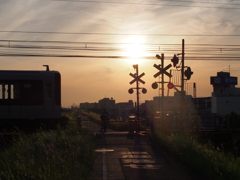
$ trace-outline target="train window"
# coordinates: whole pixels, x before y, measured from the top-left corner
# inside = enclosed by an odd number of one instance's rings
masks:
[[[14,90],[14,85],[12,84],[6,84],[2,83],[1,85],[0,83],[0,99],[14,99],[13,88]]]
[[[6,84],[0,84],[0,99],[5,99],[5,93],[6,95],[5,91],[6,93],[5,85]]]
[[[43,96],[44,98],[43,91],[43,84],[42,80],[21,80],[23,81],[19,81],[19,99],[21,99],[21,101],[17,101],[22,105],[42,105],[43,101]]]
[[[17,84],[0,84],[0,99],[19,99],[19,85]]]
[[[19,84],[15,84],[11,85],[12,87],[11,86],[12,94],[11,92],[12,96],[12,99],[19,99],[20,97],[20,88]]]
[[[9,99],[9,95],[8,95],[10,91],[9,92],[9,88],[8,84],[5,84],[4,91],[5,91],[4,96],[5,96],[4,99]]]
[[[5,104],[12,105],[42,105],[43,103],[43,96],[44,98],[43,91],[43,82],[40,80],[1,80],[0,83],[0,105],[7,105]],[[51,98],[51,94],[50,92],[50,96]]]
[[[52,97],[52,84],[51,83],[47,83],[46,86],[46,97],[47,99],[51,99]]]
[[[8,99],[8,91],[9,93],[8,88],[8,84],[3,83],[2,85],[1,83],[1,89],[0,87],[1,93],[1,99]]]
[[[12,84],[8,84],[8,91],[7,89],[8,97],[7,95],[8,99],[13,99],[13,85]]]

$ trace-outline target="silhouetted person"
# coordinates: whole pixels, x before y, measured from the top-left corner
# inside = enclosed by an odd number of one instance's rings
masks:
[[[106,131],[108,122],[110,118],[109,114],[106,109],[103,109],[103,111],[100,117],[101,119],[101,126],[100,133],[103,129],[105,133]]]

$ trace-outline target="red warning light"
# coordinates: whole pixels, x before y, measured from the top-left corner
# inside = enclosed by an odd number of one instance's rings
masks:
[[[173,83],[168,83],[167,87],[170,89],[172,89],[174,87]]]

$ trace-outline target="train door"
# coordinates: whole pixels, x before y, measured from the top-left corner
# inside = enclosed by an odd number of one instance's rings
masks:
[[[53,114],[54,112],[54,94],[53,96],[54,89],[53,82],[48,81],[50,82],[45,82],[44,88],[45,90],[45,110],[46,114]]]

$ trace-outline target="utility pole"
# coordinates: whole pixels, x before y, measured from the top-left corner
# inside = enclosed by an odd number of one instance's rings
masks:
[[[184,90],[184,54],[185,56],[184,51],[184,47],[185,49],[184,44],[184,39],[182,39],[182,62],[181,77],[181,88],[182,96],[183,98]]]
[[[136,82],[136,86],[137,92],[136,91],[137,97],[137,120],[136,118],[137,124],[136,131],[138,134],[140,130],[139,127],[139,81],[137,78]],[[138,77],[139,76],[138,71],[138,64],[136,67],[136,77]]]
[[[184,107],[183,109],[184,102],[184,98],[185,94],[184,89],[184,56],[185,56],[184,52],[185,54],[184,50],[185,46],[184,48],[184,39],[182,39],[182,62],[181,77],[181,98],[180,102],[181,106],[181,126],[183,125],[184,115]]]
[[[162,81],[161,85],[162,83],[161,88],[162,94],[161,98],[162,96],[161,100],[162,98],[161,105],[162,111],[161,114],[162,119],[161,117],[163,124],[163,129],[164,127],[165,122],[164,119],[165,119],[164,116],[164,111],[163,107],[164,103],[164,74],[163,72],[161,76],[162,80]],[[164,66],[164,55],[162,52],[161,57],[161,63],[163,69]]]

